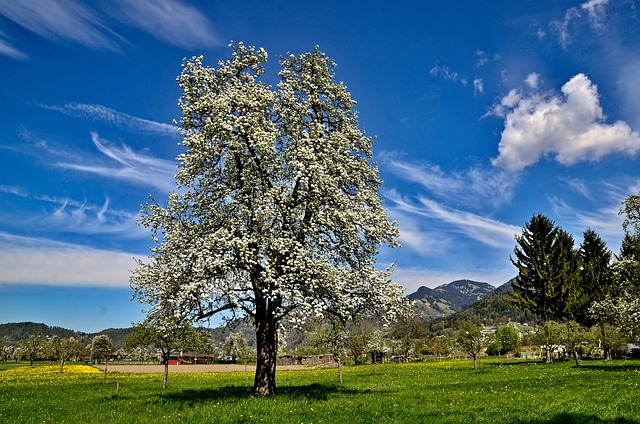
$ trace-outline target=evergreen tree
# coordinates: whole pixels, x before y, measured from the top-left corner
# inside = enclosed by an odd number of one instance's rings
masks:
[[[583,241],[579,247],[580,263],[580,273],[579,284],[575,285],[570,301],[571,302],[569,316],[578,323],[589,327],[596,323],[588,310],[594,302],[602,300],[608,295],[617,295],[611,267],[612,254],[600,236],[593,229],[587,229],[583,235]]]
[[[517,245],[514,250],[515,259],[511,256],[510,261],[519,271],[518,275],[513,284],[513,291],[510,295],[510,305],[536,314],[545,322],[551,320],[563,320],[568,312],[569,301],[578,276],[579,266],[578,256],[573,246],[574,242],[573,237],[565,231],[558,227],[546,216],[539,214],[533,216],[530,221],[526,223],[521,235],[516,236]]]

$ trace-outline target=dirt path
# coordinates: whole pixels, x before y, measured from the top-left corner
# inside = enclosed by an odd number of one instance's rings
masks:
[[[169,365],[169,373],[188,372],[198,373],[203,372],[245,372],[245,366],[233,364],[208,364],[206,365]],[[108,372],[133,373],[164,373],[164,365],[108,365]],[[288,370],[305,369],[310,367],[299,365],[289,365],[287,366],[278,366],[277,370]],[[246,370],[251,373],[255,373],[255,366],[247,366]],[[93,365],[100,370],[104,370],[104,365]]]

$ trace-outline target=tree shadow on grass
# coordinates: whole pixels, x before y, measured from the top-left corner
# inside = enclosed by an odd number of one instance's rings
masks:
[[[544,364],[544,362],[540,360],[521,360],[523,361],[503,362],[499,361],[497,362],[485,361],[487,362],[482,362],[483,365],[494,366],[524,366],[537,365]]]
[[[514,421],[513,424],[524,422],[532,424],[640,424],[640,422],[634,419],[620,417],[612,419],[603,419],[595,415],[591,415],[579,413],[572,413],[564,412],[566,413],[561,413],[549,419],[537,419],[522,421]]]
[[[600,364],[594,364],[587,362],[582,362],[579,369],[586,371],[597,371],[620,372],[636,372],[640,370],[640,364],[614,364],[616,363],[599,365]]]
[[[243,399],[251,396],[251,387],[247,386],[225,386],[225,387],[206,389],[187,389],[175,392],[167,392],[159,394],[159,401],[163,403],[170,402],[195,404],[196,403],[216,401],[228,399]],[[296,386],[281,386],[277,388],[276,398],[287,398],[291,399],[302,398],[317,400],[327,400],[331,397],[337,394],[344,395],[371,393],[370,389],[362,390],[348,389],[342,386],[335,384],[325,384],[313,383],[315,384]]]

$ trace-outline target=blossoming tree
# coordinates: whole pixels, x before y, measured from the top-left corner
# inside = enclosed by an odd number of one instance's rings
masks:
[[[221,313],[223,318],[248,317],[256,326],[257,362],[253,393],[258,396],[274,394],[279,325],[284,321],[301,324],[308,318],[334,313],[347,318],[375,308],[389,310],[400,304],[403,288],[390,282],[390,267],[381,271],[375,264],[380,244],[396,245],[397,226],[389,221],[378,192],[381,182],[372,159],[372,141],[358,127],[354,104],[344,85],[335,81],[334,62],[319,50],[299,55],[289,55],[280,61],[279,81],[275,89],[262,81],[267,52],[240,44],[232,46],[233,54],[215,68],[204,67],[202,57],[185,60],[178,83],[182,91],[179,103],[183,114],[179,124],[185,152],[178,157],[177,190],[169,194],[166,206],[153,202],[144,206],[141,222],[152,230],[156,244],[148,261],[140,261],[130,280],[137,299],[149,305],[148,315],[170,313],[177,319],[198,321]]]

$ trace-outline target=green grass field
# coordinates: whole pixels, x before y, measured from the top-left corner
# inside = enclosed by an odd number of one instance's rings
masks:
[[[586,362],[580,369],[568,362],[551,364],[485,360],[475,372],[468,361],[400,364],[346,367],[344,385],[337,384],[337,369],[279,371],[277,377],[279,394],[271,398],[254,398],[250,396],[252,377],[246,378],[245,373],[190,373],[170,374],[168,390],[161,390],[161,374],[109,374],[108,382],[103,384],[103,372],[84,365],[66,366],[62,375],[57,366],[0,364],[0,423],[350,423],[640,423],[640,361]],[[119,395],[115,395],[115,385],[119,383]]]

